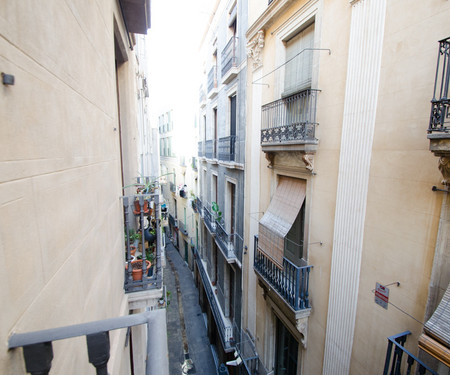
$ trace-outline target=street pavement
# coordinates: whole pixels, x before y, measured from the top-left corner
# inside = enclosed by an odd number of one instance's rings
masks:
[[[167,327],[169,358],[169,371],[170,375],[184,374],[215,375],[217,374],[207,335],[206,328],[201,309],[198,303],[198,291],[194,283],[191,271],[178,252],[167,236],[165,252],[167,261],[164,273],[164,283],[169,294],[170,303],[167,307]]]

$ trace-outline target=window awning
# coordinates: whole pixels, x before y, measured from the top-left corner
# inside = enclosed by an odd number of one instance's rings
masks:
[[[278,265],[282,268],[284,252],[284,239],[290,230],[301,208],[306,196],[306,181],[289,177],[279,177],[279,183],[267,210],[259,223],[259,248]]]
[[[441,301],[430,319],[425,323],[424,328],[425,333],[419,337],[419,347],[443,363],[450,367],[450,285],[449,285]]]

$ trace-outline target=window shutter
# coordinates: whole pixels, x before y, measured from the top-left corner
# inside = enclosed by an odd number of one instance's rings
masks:
[[[283,97],[311,87],[312,73],[313,50],[302,51],[306,48],[313,48],[314,44],[314,23],[297,34],[286,42],[286,60],[287,62],[285,66],[285,83]]]

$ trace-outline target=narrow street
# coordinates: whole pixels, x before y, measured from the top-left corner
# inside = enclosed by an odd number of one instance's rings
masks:
[[[182,374],[216,375],[216,370],[207,335],[206,327],[198,301],[198,293],[190,270],[168,237],[166,237],[166,257],[167,261],[164,273],[164,282],[166,286],[170,302],[167,308],[167,325],[169,360],[169,371],[171,375]]]

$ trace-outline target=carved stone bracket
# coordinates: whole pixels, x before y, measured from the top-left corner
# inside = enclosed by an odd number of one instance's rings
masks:
[[[281,165],[292,165],[290,166],[298,165],[298,158],[301,158],[301,160],[305,166],[305,168],[313,174],[315,174],[314,167],[314,153],[308,153],[303,151],[285,152],[265,151],[265,158],[269,163],[268,167],[273,168],[276,162]]]
[[[302,317],[296,319],[296,327],[298,331],[302,334],[303,338],[301,341],[302,346],[303,346],[305,350],[307,346],[307,335],[308,321],[308,317]]]
[[[450,157],[442,156],[439,158],[439,162],[438,167],[444,178],[442,181],[442,185],[450,186]]]
[[[308,169],[312,174],[314,171],[314,161],[313,154],[303,154],[302,159],[305,164],[307,170]]]
[[[253,59],[253,68],[256,69],[262,66],[262,63],[261,52],[264,46],[264,30],[260,30],[253,39],[253,40],[248,43],[247,46],[247,55],[251,58]]]

